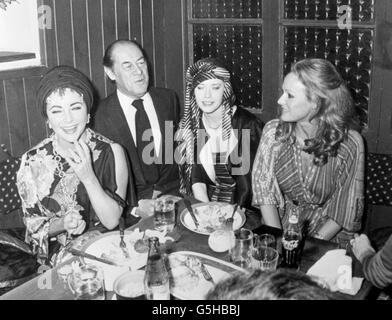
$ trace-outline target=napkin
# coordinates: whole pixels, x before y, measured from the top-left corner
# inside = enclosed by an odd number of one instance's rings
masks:
[[[346,255],[346,249],[337,249],[335,250],[331,250],[327,252],[308,270],[307,274],[321,279],[327,283],[332,292],[339,291],[346,294],[355,295],[361,287],[364,278],[352,277],[352,258]]]

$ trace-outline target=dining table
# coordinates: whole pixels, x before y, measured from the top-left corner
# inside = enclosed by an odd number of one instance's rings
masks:
[[[71,259],[51,269],[49,269],[21,285],[0,296],[0,300],[72,300],[74,298],[72,293],[57,272],[63,265],[69,264],[73,261],[80,261],[79,257],[73,256]],[[176,224],[173,232],[175,241],[166,248],[169,252],[188,251],[199,253],[219,259],[229,263],[229,256],[227,251],[220,253],[213,251],[208,244],[208,235],[197,233],[186,228],[180,221],[180,214],[185,208],[185,204],[183,198],[177,202],[176,211]],[[338,244],[333,242],[307,237],[305,240],[300,263],[300,271],[305,272],[329,250],[338,249]],[[243,227],[251,229],[254,233],[261,234],[267,233],[272,234],[276,237],[278,245],[281,243],[282,230],[264,225],[255,225],[246,221]],[[349,295],[341,293],[337,293],[337,297],[343,299],[354,299],[356,300],[367,299],[371,293],[373,288],[370,282],[365,279],[359,291],[354,295]],[[153,216],[139,220],[137,224],[131,226],[126,229],[131,231],[137,228],[141,231],[149,229],[154,229],[154,223]],[[360,263],[353,257],[353,276],[363,277]],[[114,299],[114,292],[106,291],[106,300],[110,300]],[[196,203],[196,199],[191,199],[191,203]]]

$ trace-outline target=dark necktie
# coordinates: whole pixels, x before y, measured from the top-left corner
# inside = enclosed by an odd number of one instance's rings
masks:
[[[152,142],[153,142],[152,136],[151,125],[144,107],[142,98],[132,101],[132,105],[137,109],[135,117],[136,138],[137,150],[138,154],[144,175],[146,179],[150,181],[149,174],[154,172],[154,166],[146,164],[143,160],[143,156],[142,156],[144,148]],[[150,134],[146,136],[147,141],[143,141],[142,138],[145,131],[150,129]],[[154,153],[150,152],[144,156],[152,157]]]

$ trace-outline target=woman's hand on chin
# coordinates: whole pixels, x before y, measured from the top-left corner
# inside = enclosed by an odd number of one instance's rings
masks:
[[[91,157],[90,150],[86,143],[80,139],[74,142],[75,150],[69,149],[70,156],[65,158],[75,172],[78,177],[82,183],[86,184],[92,181],[96,178],[95,174],[93,170]]]

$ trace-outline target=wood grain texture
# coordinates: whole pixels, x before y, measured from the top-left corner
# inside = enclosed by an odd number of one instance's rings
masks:
[[[9,122],[9,131],[11,139],[11,151],[14,156],[18,156],[25,152],[29,147],[29,125],[27,121],[26,104],[24,92],[24,86],[23,79],[14,79],[10,80],[5,80],[5,88],[7,101],[6,105]]]

